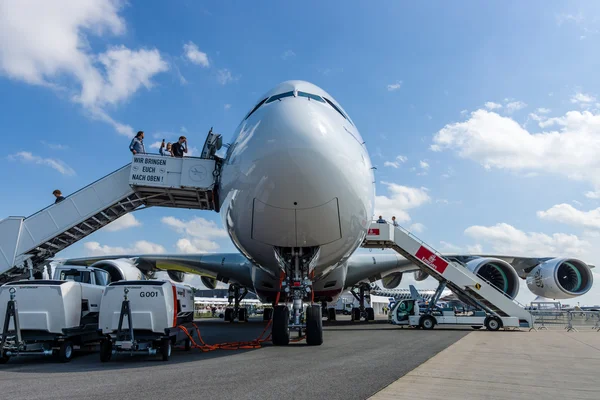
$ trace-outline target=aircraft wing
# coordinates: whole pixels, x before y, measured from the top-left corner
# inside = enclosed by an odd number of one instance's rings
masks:
[[[238,253],[212,253],[210,254],[198,254],[194,255],[178,254],[127,255],[101,256],[61,260],[62,263],[68,265],[81,265],[88,266],[98,261],[123,259],[130,260],[139,269],[145,271],[159,270],[166,271],[174,271],[203,276],[225,282],[233,282],[249,288],[253,287],[252,283],[251,274],[252,264],[242,255]]]

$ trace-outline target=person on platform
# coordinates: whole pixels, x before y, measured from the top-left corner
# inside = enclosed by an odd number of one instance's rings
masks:
[[[171,148],[173,156],[176,157],[183,157],[185,152],[186,154],[188,151],[187,146],[188,148],[187,141],[187,140],[185,136],[180,136],[178,142],[174,143]]]
[[[165,139],[163,139],[162,143],[161,143],[159,151],[161,155],[166,156],[173,156],[172,149],[172,145],[170,142],[166,143],[166,147],[165,144]]]
[[[133,155],[140,154],[145,154],[145,150],[143,142],[144,135],[144,131],[139,131],[136,135],[132,140],[130,144],[129,148]]]

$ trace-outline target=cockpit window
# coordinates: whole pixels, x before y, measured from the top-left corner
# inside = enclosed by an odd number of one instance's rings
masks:
[[[300,91],[298,92],[298,96],[302,97],[306,97],[320,102],[325,102],[322,97],[312,94]]]
[[[341,115],[346,119],[348,119],[344,113],[328,99],[326,97],[325,99],[329,105],[330,105]]]
[[[267,104],[285,97],[289,97],[293,96],[294,91],[291,91],[287,92],[276,95],[273,96],[268,99]]]
[[[244,119],[245,120],[251,116],[260,106],[264,104],[267,99],[268,98],[265,98],[256,105],[249,113]]]

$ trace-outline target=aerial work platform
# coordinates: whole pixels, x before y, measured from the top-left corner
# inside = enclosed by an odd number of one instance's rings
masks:
[[[210,132],[203,153],[204,158],[189,157],[179,158],[148,154],[134,155],[131,163],[70,195],[60,202],[47,207],[28,217],[8,217],[0,222],[0,283],[42,271],[46,261],[60,251],[82,239],[127,213],[146,207],[155,206],[219,211],[218,184],[220,176],[220,160],[214,156],[215,141],[221,137]]]
[[[400,227],[395,227],[386,223],[372,223],[362,246],[366,248],[387,248],[392,249],[414,263],[418,268],[440,282],[441,287],[445,286],[463,299],[467,301],[472,305],[483,310],[489,314],[501,317],[517,317],[522,325],[528,327],[533,327],[533,316],[517,302],[486,280],[472,272],[460,263],[449,260],[406,230]]]

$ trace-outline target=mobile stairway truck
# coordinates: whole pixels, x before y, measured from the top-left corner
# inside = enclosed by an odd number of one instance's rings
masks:
[[[186,350],[191,350],[191,341],[184,331],[179,326],[185,327],[193,335],[194,297],[190,287],[165,281],[145,280],[141,281],[121,281],[112,283],[107,287],[101,302],[99,332],[103,337],[100,348],[100,360],[107,363],[113,356],[120,353],[153,355],[160,354],[163,361],[168,361],[174,346],[183,342]]]
[[[90,267],[82,267],[60,266],[55,269],[53,280],[24,280],[7,283],[0,287],[0,364],[8,362],[11,357],[34,355],[56,356],[61,362],[70,362],[74,351],[101,339],[98,333],[98,321],[101,298],[109,278],[107,271]]]
[[[485,326],[487,330],[496,331],[503,327],[519,328],[519,319],[515,317],[500,317],[489,315],[485,312],[480,310],[472,312],[472,314],[458,313],[452,309],[448,308],[428,307],[424,308],[420,307],[419,302],[413,299],[407,299],[397,302],[390,312],[390,322],[395,325],[407,325],[416,328],[422,328],[426,330],[432,329],[437,325],[441,325],[470,326],[474,329],[479,329]]]

